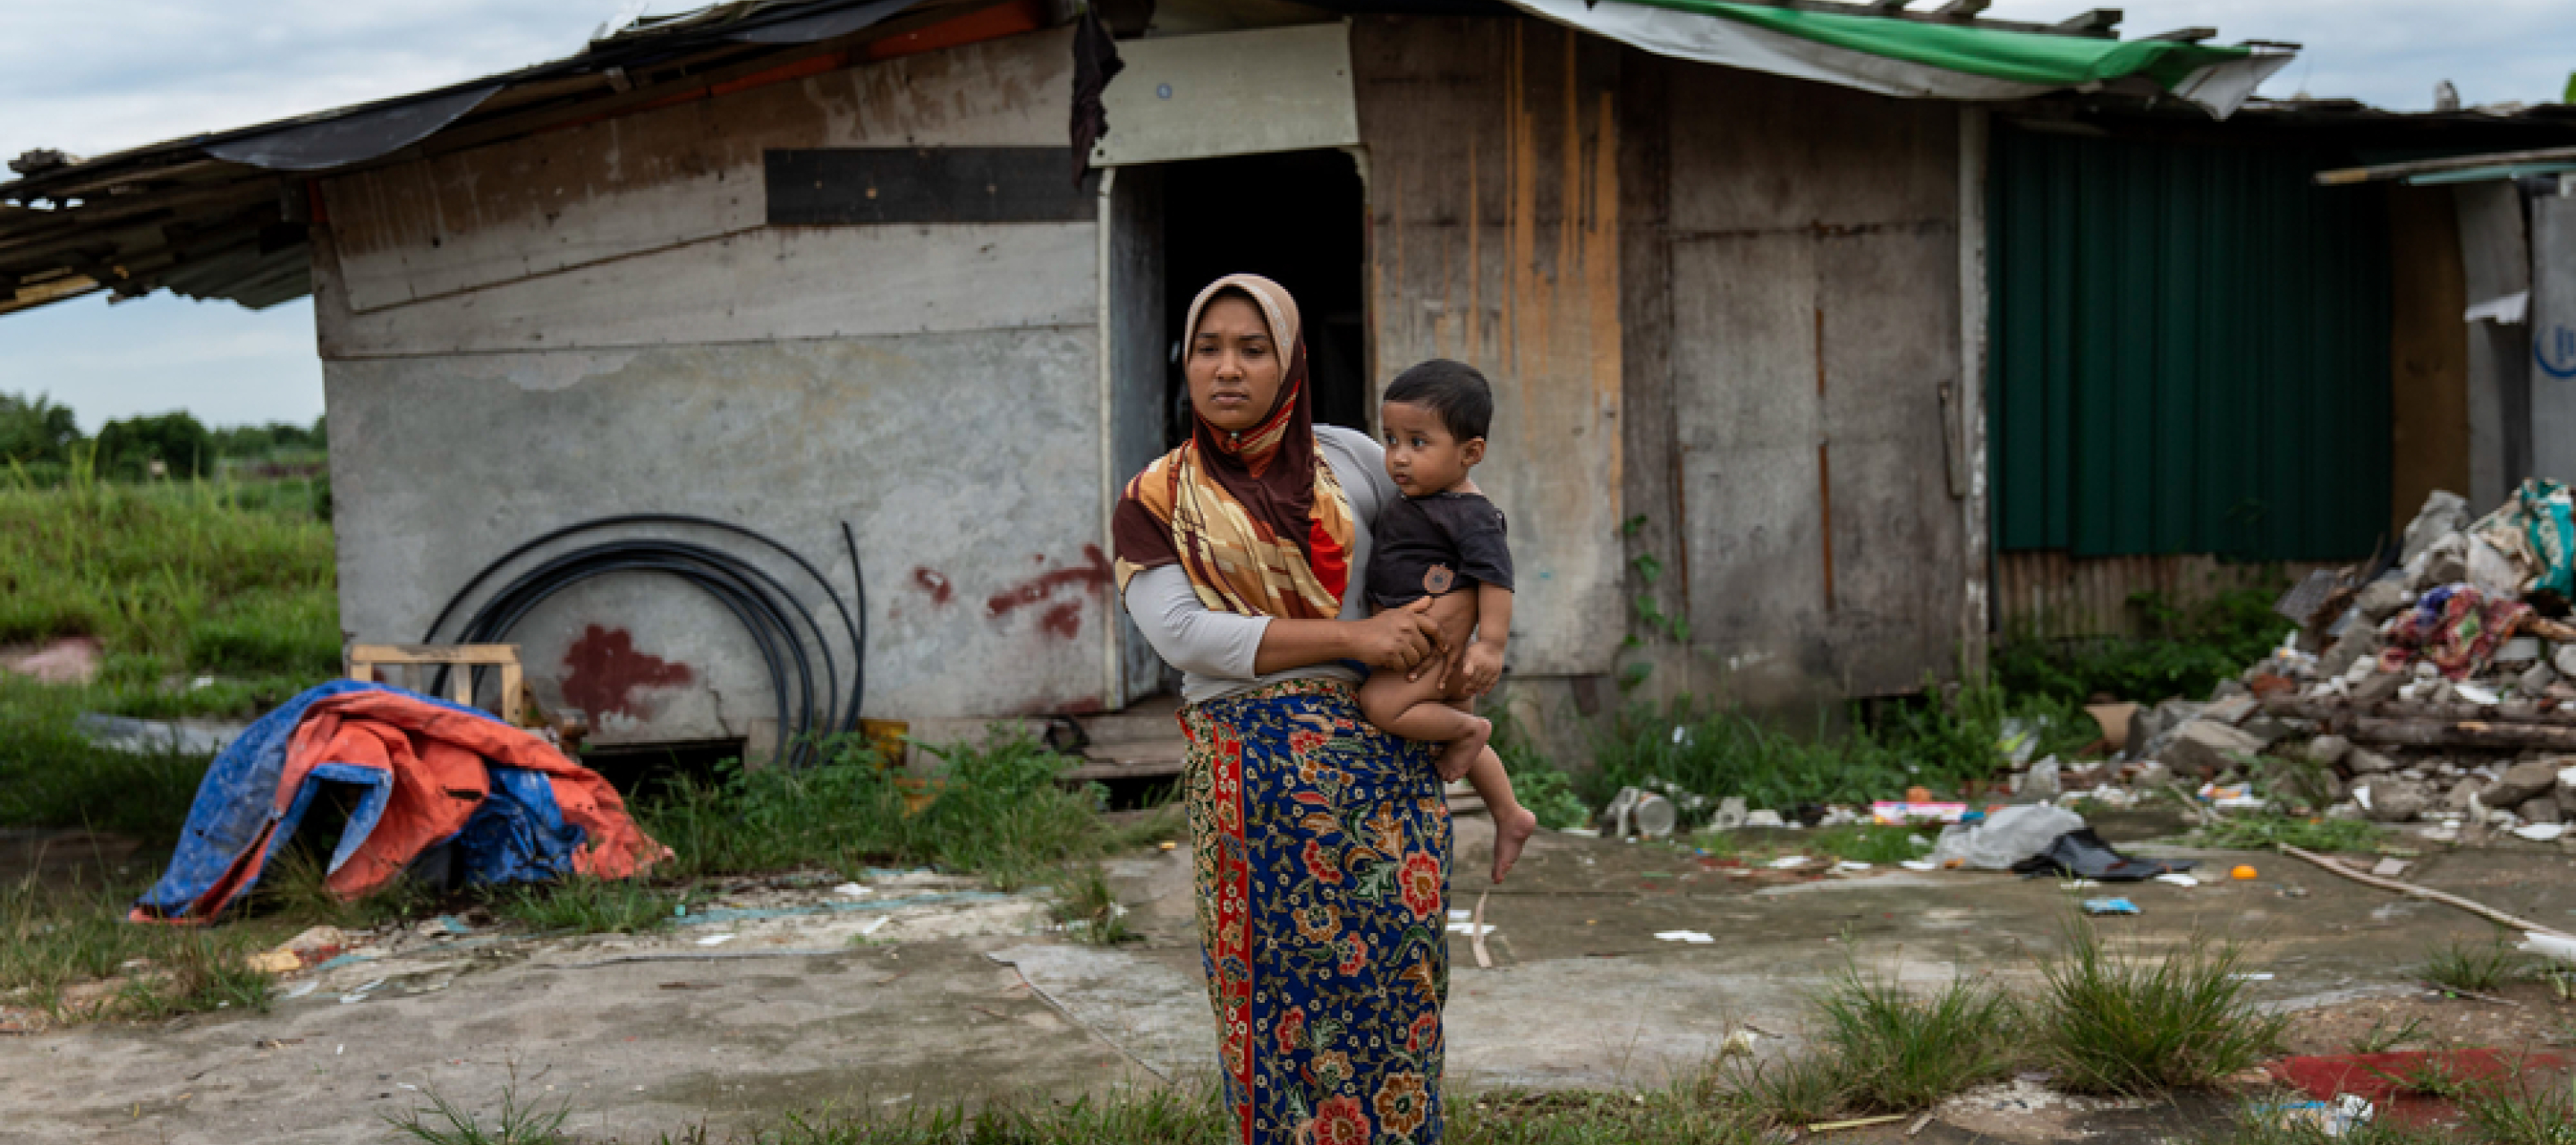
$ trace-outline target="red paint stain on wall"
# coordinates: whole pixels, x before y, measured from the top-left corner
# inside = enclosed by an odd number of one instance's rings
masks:
[[[640,689],[686,685],[694,679],[690,667],[683,663],[667,661],[636,650],[630,632],[593,624],[568,648],[563,663],[570,672],[560,685],[566,701],[596,719],[613,712],[644,719],[650,714],[638,708],[634,693]]]
[[[1026,580],[990,597],[986,603],[989,617],[1001,618],[1022,607],[1047,602],[1060,588],[1077,587],[1102,596],[1114,577],[1110,563],[1098,545],[1084,546],[1084,563],[1057,569]],[[1054,603],[1041,614],[1039,628],[1046,634],[1070,640],[1079,634],[1081,623],[1081,605],[1079,601]]]
[[[953,594],[953,584],[942,574],[924,567],[916,567],[911,574],[916,585],[928,594],[935,605],[945,605],[951,601]]]

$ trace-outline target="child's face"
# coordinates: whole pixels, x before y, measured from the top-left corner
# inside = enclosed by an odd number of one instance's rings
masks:
[[[1239,432],[1253,428],[1270,414],[1284,380],[1286,364],[1260,311],[1249,300],[1230,294],[1214,299],[1203,310],[1185,356],[1185,372],[1192,406],[1197,415],[1222,432]]]
[[[1405,496],[1419,497],[1447,490],[1465,481],[1470,468],[1482,460],[1486,442],[1482,437],[1461,441],[1454,436],[1436,412],[1427,406],[1404,402],[1384,402],[1380,416],[1386,447],[1385,460],[1388,473]]]

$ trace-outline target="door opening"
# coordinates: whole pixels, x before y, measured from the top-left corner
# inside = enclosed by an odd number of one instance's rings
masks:
[[[1365,192],[1354,157],[1342,151],[1316,150],[1158,164],[1163,187],[1163,235],[1168,347],[1164,400],[1166,449],[1187,440],[1191,426],[1180,352],[1190,302],[1206,284],[1228,273],[1257,273],[1279,282],[1297,301],[1303,326],[1317,422],[1372,432],[1365,306]]]

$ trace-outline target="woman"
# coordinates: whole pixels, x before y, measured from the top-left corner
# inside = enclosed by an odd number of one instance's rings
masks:
[[[1396,496],[1377,445],[1355,431],[1314,427],[1296,306],[1283,289],[1259,276],[1231,275],[1207,287],[1189,309],[1185,369],[1195,424],[1191,440],[1132,479],[1115,514],[1117,569],[1126,606],[1155,649],[1185,673],[1182,722],[1189,741],[1188,803],[1194,838],[1199,931],[1220,1033],[1220,1069],[1242,1141],[1338,1145],[1438,1138],[1446,973],[1445,912],[1451,829],[1428,747],[1384,735],[1359,716],[1354,692],[1368,665],[1408,671],[1441,671],[1442,638],[1420,606],[1371,616],[1353,578],[1369,557],[1367,521]]]

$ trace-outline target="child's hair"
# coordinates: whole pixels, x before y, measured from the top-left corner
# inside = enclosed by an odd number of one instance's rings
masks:
[[[1432,411],[1452,435],[1462,442],[1487,436],[1494,404],[1488,379],[1470,365],[1447,359],[1431,359],[1404,370],[1388,386],[1381,400],[1422,406]]]

